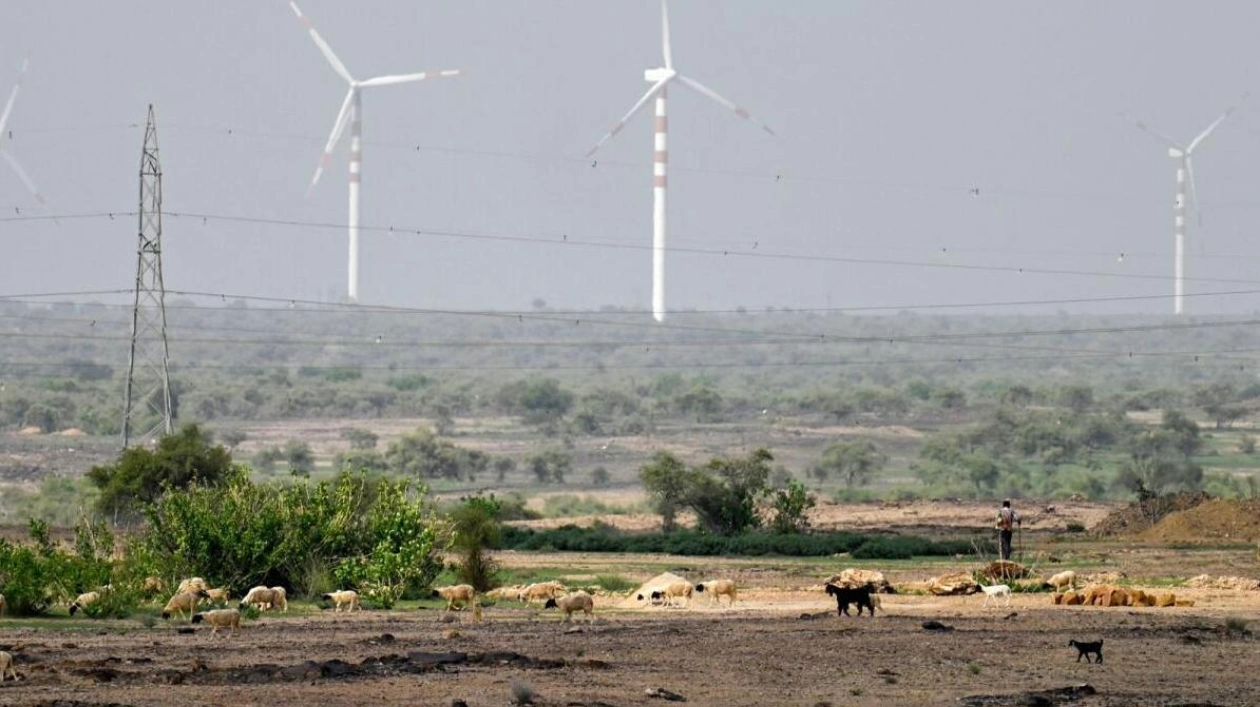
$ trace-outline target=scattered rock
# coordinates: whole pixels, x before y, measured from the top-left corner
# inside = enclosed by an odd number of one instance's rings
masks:
[[[1004,620],[1010,620],[1015,618],[1019,616],[1018,612],[1012,612],[1004,616]]]
[[[453,699],[451,702],[450,707],[469,707],[467,702],[462,699]]]
[[[571,634],[584,633],[584,628],[577,626],[572,626],[564,630],[563,634]]]
[[[685,697],[677,693],[661,688],[647,688],[644,693],[649,697],[676,702],[685,702],[688,700]]]
[[[959,702],[967,707],[1048,707],[1078,701],[1085,697],[1097,694],[1097,692],[1089,683],[1068,687],[1000,695],[974,695],[961,698]]]
[[[947,625],[935,620],[928,620],[921,623],[923,629],[928,631],[949,632],[954,630],[954,626]]]

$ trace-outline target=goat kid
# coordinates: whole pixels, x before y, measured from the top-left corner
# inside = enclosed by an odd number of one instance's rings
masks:
[[[1079,662],[1082,656],[1086,657],[1087,662],[1096,662],[1101,664],[1103,661],[1102,651],[1103,639],[1096,642],[1081,642],[1070,639],[1068,643],[1069,647],[1075,647],[1078,651],[1078,656],[1076,662]],[[1095,661],[1090,658],[1090,654],[1096,655],[1097,660]]]
[[[986,586],[981,584],[980,587],[986,596],[982,606],[987,606],[992,599],[996,604],[999,599],[1005,596],[1006,602],[1006,606],[1010,607],[1012,599],[1012,590],[1010,586],[1005,584],[991,585]]]

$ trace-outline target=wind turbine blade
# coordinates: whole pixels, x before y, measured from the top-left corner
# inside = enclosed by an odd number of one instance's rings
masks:
[[[291,0],[289,4],[311,37],[314,42],[337,73],[348,82],[353,83],[354,79],[345,66],[314,27],[313,23],[303,14],[295,2]]]
[[[459,75],[460,70],[442,70],[438,71],[423,72],[411,74],[382,76],[368,79],[359,83],[360,87],[370,87],[390,85],[419,81],[427,79],[436,78],[453,77]]]
[[[1134,125],[1138,129],[1151,135],[1174,149],[1180,150],[1184,150],[1183,146],[1160,132],[1156,130],[1143,121],[1132,118],[1126,115],[1122,115],[1121,117]]]
[[[8,151],[0,150],[0,153],[14,170],[17,175],[38,202],[45,203],[45,200],[32,180],[18,162]]]
[[[676,76],[683,84],[704,95],[732,111],[738,116],[759,126],[771,135],[775,135],[774,131],[767,125],[752,116],[745,110],[701,83],[683,75]]]
[[[345,129],[356,89],[351,86],[339,111],[320,160],[308,190],[308,196],[320,179],[325,168],[331,160],[332,151],[336,145]]]
[[[667,0],[661,0],[662,18],[662,29],[663,55],[665,64],[665,68],[672,68],[672,53],[670,31],[668,13]]]
[[[0,134],[3,134],[19,91],[23,83],[29,62],[29,58],[25,58],[23,62],[18,79],[11,91],[3,110],[0,114]]]
[[[669,76],[654,84],[644,95],[596,144],[586,153],[586,157],[590,157],[597,151],[609,140],[618,133],[631,118],[644,107],[646,103],[664,88],[675,76]]]
[[[1231,106],[1219,117],[1212,123],[1190,143],[1186,150],[1187,154],[1191,153],[1206,138],[1226,119],[1237,109],[1246,98],[1246,93],[1238,102]]]

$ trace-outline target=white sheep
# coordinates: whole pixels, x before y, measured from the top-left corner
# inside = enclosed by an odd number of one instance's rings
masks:
[[[1046,581],[1056,591],[1060,592],[1076,588],[1075,587],[1077,576],[1074,571],[1068,570],[1053,575]]]
[[[272,605],[274,598],[272,589],[265,586],[255,586],[249,590],[240,603],[240,608],[243,609],[254,606],[261,610],[265,610]]]
[[[12,655],[8,652],[0,651],[0,684],[4,681],[7,676],[11,676],[15,683],[18,679],[15,667],[15,661]]]
[[[322,595],[322,599],[333,603],[335,612],[340,612],[343,605],[347,606],[347,613],[356,609],[362,610],[358,593],[352,590],[333,591],[332,592]]]
[[[737,599],[737,588],[734,580],[724,579],[719,580],[712,580],[697,584],[695,590],[701,593],[707,593],[709,596],[709,605],[711,606],[715,601],[720,605],[721,602],[720,597],[725,596],[729,597],[729,605],[732,606]]]
[[[186,592],[207,591],[209,587],[205,580],[200,577],[192,577],[181,581],[177,588],[177,594]]]
[[[662,590],[668,606],[675,606],[675,599],[682,599],[684,606],[688,605],[694,591],[694,587],[690,582],[684,581],[678,581],[665,586]]]
[[[100,599],[100,592],[95,591],[79,594],[75,601],[70,604],[69,609],[70,616],[74,616],[79,611]]]
[[[453,610],[456,602],[459,602],[465,606],[472,602],[475,596],[475,590],[472,585],[462,584],[433,589],[431,596],[435,598],[443,598],[447,600],[447,611]]]
[[[286,613],[288,609],[287,600],[287,590],[283,587],[277,586],[271,588],[273,599],[271,607],[272,609],[278,608]]]
[[[529,585],[522,590],[518,596],[518,600],[527,604],[531,604],[535,601],[544,602],[549,599],[555,599],[564,594],[568,589],[558,581],[553,580],[551,581],[536,583]]]
[[[210,601],[220,603],[227,603],[230,599],[230,590],[224,586],[220,588],[215,588],[207,589],[206,592]]]
[[[196,609],[201,599],[206,598],[206,592],[202,591],[189,591],[177,593],[169,599],[163,610],[162,615],[162,619],[169,619],[173,613],[179,615],[182,620],[185,612],[191,615]]]
[[[211,636],[217,634],[217,630],[222,627],[229,627],[229,637],[234,636],[234,631],[240,627],[241,613],[236,609],[218,609],[194,614],[191,619],[191,623],[206,623],[212,626]]]
[[[572,621],[572,614],[580,610],[586,615],[589,623],[593,623],[593,614],[594,600],[592,596],[583,590],[578,590],[560,597],[548,599],[543,608],[559,608],[563,610],[565,615],[563,621],[568,622]]]

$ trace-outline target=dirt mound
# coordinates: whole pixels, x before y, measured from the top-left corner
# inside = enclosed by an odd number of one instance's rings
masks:
[[[1023,579],[1031,576],[1030,570],[1018,563],[1011,561],[998,560],[990,563],[980,571],[990,582],[1001,582],[1016,579]]]
[[[1125,507],[1113,511],[1091,529],[1091,534],[1097,537],[1138,534],[1154,526],[1171,513],[1190,509],[1212,499],[1211,495],[1198,491],[1192,491],[1167,495],[1132,503]]]
[[[652,578],[630,594],[620,605],[623,608],[641,607],[648,604],[648,599],[653,591],[659,591],[676,582],[686,582],[686,579],[670,572],[664,572]]]
[[[1260,590],[1260,580],[1233,576],[1224,576],[1214,577],[1204,574],[1192,578],[1187,581],[1189,587],[1223,589],[1249,591]]]
[[[1208,543],[1225,540],[1250,542],[1260,539],[1260,501],[1255,500],[1243,501],[1239,500],[1211,499],[1186,510],[1170,513],[1157,524],[1141,533],[1139,537],[1145,541],[1179,544]]]

